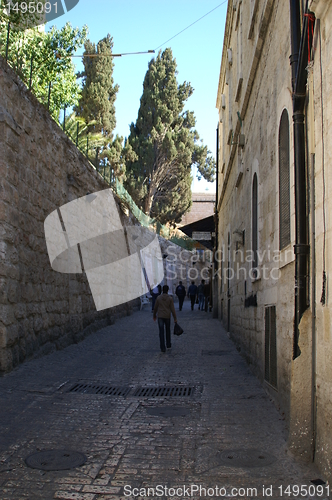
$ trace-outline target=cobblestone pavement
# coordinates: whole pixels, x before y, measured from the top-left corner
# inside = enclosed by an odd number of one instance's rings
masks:
[[[96,500],[144,497],[144,488],[155,488],[155,498],[177,498],[204,497],[206,487],[206,497],[268,498],[272,484],[272,498],[281,498],[279,486],[311,484],[310,480],[320,477],[313,467],[297,463],[287,450],[285,424],[258,381],[251,373],[218,321],[211,318],[211,314],[196,310],[192,312],[187,301],[182,312],[177,312],[179,323],[186,331],[181,337],[172,337],[172,350],[160,353],[157,326],[149,309],[137,312],[90,336],[81,343],[24,364],[0,380],[0,418],[2,429],[0,447],[0,500],[42,500],[57,499]],[[36,451],[54,449],[79,451],[87,456],[85,465],[70,470],[44,471],[27,467],[25,458]],[[135,394],[138,388],[148,386],[195,387],[191,396],[148,396]],[[128,389],[126,396],[69,392],[77,382]],[[294,498],[284,493],[282,498]],[[153,490],[147,492],[152,497]]]

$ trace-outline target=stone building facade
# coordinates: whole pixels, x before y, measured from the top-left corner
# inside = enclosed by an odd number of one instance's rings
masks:
[[[202,250],[192,249],[194,250],[189,250],[182,248],[167,240],[159,238],[160,243],[164,259],[164,283],[169,286],[169,293],[173,295],[175,301],[177,300],[175,292],[180,280],[187,291],[193,281],[198,286],[203,279],[207,283],[211,280],[212,262],[211,251],[205,247],[202,246]]]
[[[109,187],[53,120],[48,112],[26,88],[0,56],[0,372],[8,371],[31,356],[45,354],[80,340],[90,332],[114,322],[116,318],[130,313],[133,307],[139,307],[139,299],[97,313],[85,274],[63,274],[52,270],[47,252],[44,231],[44,221],[49,214],[66,203],[87,194],[103,190]],[[125,216],[118,199],[117,207],[122,223],[128,225],[137,223],[134,218]]]
[[[307,138],[310,198],[312,208],[310,222],[310,277],[310,310],[312,323],[308,325],[308,337],[312,338],[313,368],[313,381],[312,398],[315,405],[313,418],[315,459],[327,474],[331,483],[332,457],[332,438],[331,427],[332,405],[332,305],[331,301],[332,251],[332,150],[331,131],[329,127],[332,110],[332,69],[331,62],[332,40],[332,4],[327,0],[311,0],[308,7],[316,17],[313,40],[313,46],[308,73],[307,98],[307,123],[308,129]]]
[[[332,46],[331,31],[332,11],[330,2],[322,0],[305,1],[299,0],[229,0],[228,5],[217,99],[219,113],[217,206],[218,230],[214,274],[215,303],[219,317],[289,423],[289,442],[293,451],[309,460],[315,459],[327,479],[331,479],[332,441],[330,427],[332,405],[331,388],[331,328],[328,290],[329,284],[331,231],[328,182],[331,178],[328,165],[331,151],[328,135],[328,118],[331,105],[331,70],[328,64],[328,54]],[[323,272],[325,283],[324,292],[325,302],[321,303]]]

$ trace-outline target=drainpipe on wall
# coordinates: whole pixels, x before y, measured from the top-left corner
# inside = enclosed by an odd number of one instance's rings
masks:
[[[218,214],[218,185],[219,163],[219,123],[218,123],[216,131],[216,191],[215,212],[215,246],[216,252],[218,249],[218,219],[219,221]],[[220,268],[219,267],[218,259],[215,260],[216,264],[216,269]]]
[[[218,228],[219,224],[218,211],[218,187],[219,153],[219,121],[216,131],[216,198],[215,205],[214,222],[215,228],[214,251],[214,260],[212,285],[213,287],[213,318],[218,318],[219,301],[218,286],[219,281],[218,280],[219,258],[218,257]]]
[[[306,167],[306,149],[305,142],[304,109],[306,97],[307,70],[308,60],[308,17],[304,16],[301,40],[300,39],[301,28],[300,11],[300,0],[290,0],[291,57],[290,61],[292,72],[293,108],[294,152],[295,198],[295,211],[296,241],[294,246],[295,260],[295,304],[294,327],[293,360],[301,354],[298,343],[299,337],[299,326],[302,316],[308,305],[308,257],[310,247],[308,243],[307,202]],[[312,35],[309,30],[309,46],[312,46]],[[308,0],[307,0],[305,12],[308,13]]]

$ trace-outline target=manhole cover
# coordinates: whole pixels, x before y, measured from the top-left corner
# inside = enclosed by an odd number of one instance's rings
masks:
[[[276,461],[276,457],[270,454],[254,449],[249,449],[247,450],[226,450],[218,453],[217,456],[218,460],[227,466],[234,467],[241,467],[245,468],[260,467],[268,466]]]
[[[25,460],[26,464],[30,467],[36,469],[51,471],[65,470],[75,468],[80,466],[84,464],[87,459],[85,455],[79,452],[68,450],[45,450],[47,451],[37,452],[28,456]]]
[[[167,417],[178,417],[187,416],[190,412],[191,411],[187,408],[175,407],[148,407],[150,408],[146,408],[146,410],[149,415]]]

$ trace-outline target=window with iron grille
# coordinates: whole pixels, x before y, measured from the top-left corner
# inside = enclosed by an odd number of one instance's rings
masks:
[[[258,187],[257,174],[255,173],[253,178],[252,193],[252,241],[253,263],[253,268],[256,269],[258,265],[257,251],[258,249]]]
[[[287,110],[284,110],[281,117],[279,131],[279,248],[281,250],[291,243],[290,224],[290,156],[289,147],[290,143],[289,132],[289,119]]]
[[[265,380],[274,387],[277,388],[277,356],[276,333],[276,306],[269,306],[265,308]]]

